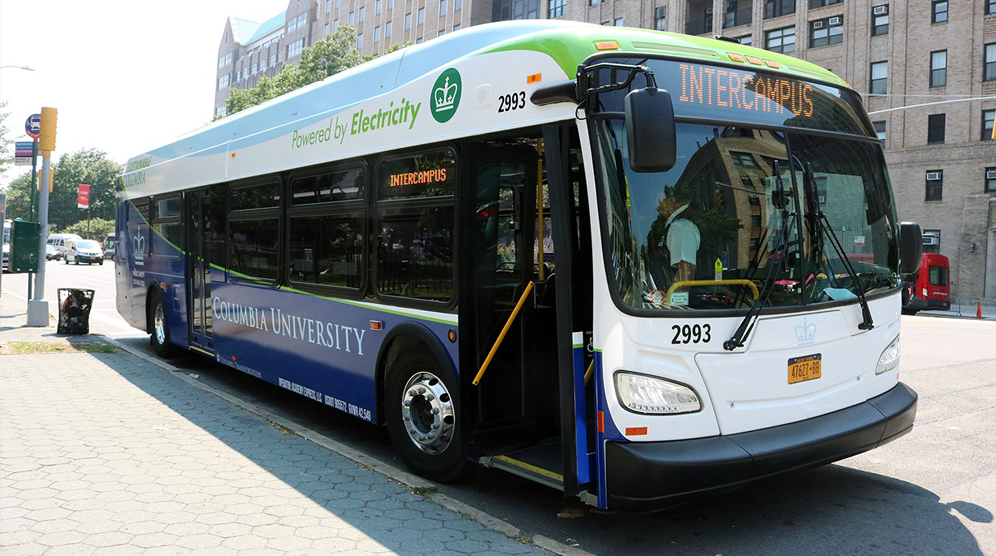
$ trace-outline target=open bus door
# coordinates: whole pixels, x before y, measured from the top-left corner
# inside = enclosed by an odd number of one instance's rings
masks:
[[[464,290],[464,313],[477,327],[470,356],[464,359],[465,400],[475,399],[472,453],[485,454],[479,461],[485,466],[501,469],[564,491],[567,496],[579,493],[579,484],[588,483],[591,392],[585,393],[584,374],[591,357],[587,349],[591,333],[590,240],[578,241],[587,231],[586,193],[570,172],[569,132],[566,127],[548,126],[542,138],[484,142],[465,146],[463,159],[468,176],[475,184],[476,197],[466,203],[475,203],[474,223],[462,228],[475,236],[468,256],[474,261],[473,283]],[[522,308],[489,362],[487,373],[477,386],[466,385],[486,359],[518,301]],[[541,182],[540,152],[546,167],[547,183]],[[543,219],[539,218],[538,206],[543,206]],[[583,271],[574,273],[579,260]]]

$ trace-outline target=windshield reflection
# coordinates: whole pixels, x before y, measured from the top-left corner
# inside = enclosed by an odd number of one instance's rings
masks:
[[[857,287],[868,292],[895,287],[896,250],[892,199],[878,148],[870,143],[745,127],[679,124],[677,128],[677,165],[666,173],[637,173],[629,170],[623,120],[611,119],[597,122],[598,165],[606,202],[606,228],[611,277],[624,304],[637,309],[747,309],[768,285],[771,290],[763,306],[787,306],[855,298]],[[849,276],[815,219],[816,208],[822,209],[858,274],[857,282]],[[807,195],[805,184],[813,184],[814,195]]]

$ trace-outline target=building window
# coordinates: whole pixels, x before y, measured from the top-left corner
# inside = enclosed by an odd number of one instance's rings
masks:
[[[597,6],[599,2],[599,0],[589,0],[589,6]]]
[[[654,29],[658,31],[664,31],[666,26],[666,6],[659,6],[655,7],[654,14]]]
[[[994,126],[994,121],[996,121],[996,109],[992,110],[983,110],[982,115],[982,135],[981,140],[985,141],[990,140],[994,140],[993,136]]]
[[[380,39],[380,26],[375,26],[374,33],[374,44],[379,43]]]
[[[252,67],[251,73],[254,75],[257,73],[258,69],[258,62],[253,62]]]
[[[462,0],[455,0],[454,3],[454,12],[457,12],[462,10]]]
[[[331,11],[331,0],[326,0],[325,5],[325,13],[330,13]]]
[[[987,193],[996,193],[996,167],[985,167],[984,182],[984,191]]]
[[[765,48],[771,51],[783,53],[789,53],[794,52],[796,39],[794,26],[780,29],[771,30],[766,32]]]
[[[872,62],[870,74],[871,76],[869,94],[886,94],[888,79],[888,62],[886,61],[873,63]]]
[[[230,86],[230,77],[227,73],[218,79],[218,90],[221,90]]]
[[[984,64],[983,81],[996,81],[996,43],[986,44],[984,48]]]
[[[461,29],[462,27],[462,25],[458,23],[456,24],[454,24],[452,28],[452,31],[455,32]]]
[[[358,16],[357,23],[363,23],[365,20],[365,7],[361,6],[358,11]]]
[[[889,30],[889,4],[874,6],[872,9],[872,36],[878,36],[888,34]]]
[[[216,108],[216,117],[223,117],[226,115],[227,111],[226,106],[223,105]]]
[[[348,17],[348,24],[352,26],[353,24],[354,26],[354,12],[349,12]]]
[[[839,44],[843,42],[843,23],[842,16],[834,16],[818,20],[810,23],[810,47],[813,48],[835,44]]]
[[[392,35],[392,23],[393,22],[389,21],[385,23],[385,39],[390,39]]]
[[[930,63],[930,87],[941,87],[946,86],[947,56],[946,50],[931,52]]]
[[[394,0],[387,0],[387,10],[393,10],[394,4]]]
[[[943,144],[945,141],[946,114],[933,114],[928,116],[928,135],[927,144]]]
[[[996,0],[986,0],[985,14],[989,15],[992,14],[996,14]]]
[[[375,5],[375,15],[377,15],[381,14],[382,10],[382,0],[376,0]]]
[[[948,21],[948,0],[934,0],[932,3],[932,10],[931,23],[939,23]]]
[[[439,3],[439,10],[438,8],[439,17],[445,17],[447,10],[447,4],[446,0],[440,0]]]
[[[942,201],[942,194],[943,170],[928,170],[926,173],[926,184],[925,201]]]
[[[356,45],[357,50],[361,50],[363,46],[363,33],[361,33],[357,35],[357,47]]]
[[[424,15],[425,9],[423,8],[419,8],[417,14],[417,25],[421,27],[424,23]]]
[[[411,13],[409,13],[405,15],[404,22],[404,30],[406,31],[410,30],[411,26]]]
[[[566,7],[566,0],[549,0],[549,18],[556,18],[561,17],[564,15]]]
[[[874,121],[873,123],[874,129],[879,140],[884,143],[886,139],[886,121]]]
[[[765,0],[765,14],[764,18],[767,19],[792,14],[796,11],[796,0]]]
[[[923,249],[923,253],[930,253],[937,254],[941,251],[939,250],[941,233],[940,230],[924,230],[922,235]]]
[[[301,54],[303,47],[304,43],[304,39],[302,38],[288,45],[287,50],[287,59],[290,59]]]
[[[330,31],[330,24],[326,23],[324,26],[324,32],[323,37],[327,37],[329,35]]]
[[[842,0],[810,0],[809,5],[810,9],[816,8],[838,4],[842,2]]]
[[[332,32],[335,33],[337,30],[339,25],[339,21],[340,20],[337,19],[333,20]]]
[[[745,35],[740,37],[736,37],[736,38],[739,42],[741,45],[750,46],[752,45],[752,35]]]
[[[621,17],[617,17],[616,19],[615,17],[614,24],[616,26],[623,26],[623,18]]]

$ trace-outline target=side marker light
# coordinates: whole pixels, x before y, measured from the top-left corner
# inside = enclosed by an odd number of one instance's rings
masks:
[[[594,43],[597,50],[618,50],[620,47],[616,41],[597,41]]]

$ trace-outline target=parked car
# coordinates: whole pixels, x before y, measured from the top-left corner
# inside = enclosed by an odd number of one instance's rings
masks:
[[[103,253],[99,243],[93,240],[73,240],[71,239],[66,241],[66,248],[64,258],[65,265],[71,262],[78,265],[81,261],[90,264],[95,262],[102,265],[104,260]]]
[[[105,237],[102,248],[104,253],[104,258],[107,259],[114,260],[116,251],[116,236],[113,232]]]
[[[59,261],[62,257],[61,253],[51,244],[46,244],[46,260],[54,260]]]

